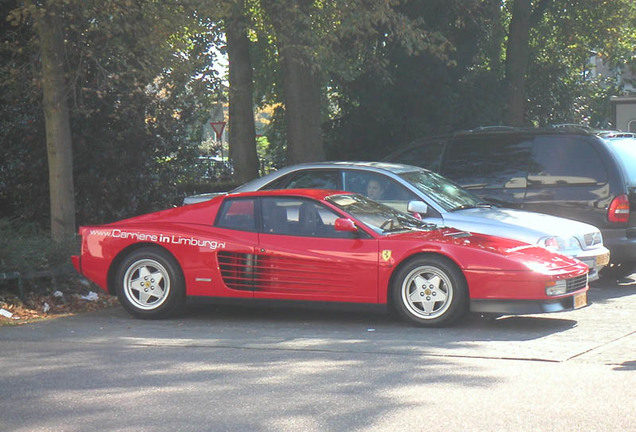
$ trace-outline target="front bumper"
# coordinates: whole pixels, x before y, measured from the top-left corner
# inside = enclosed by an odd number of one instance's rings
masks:
[[[589,281],[591,282],[599,279],[599,273],[605,266],[609,264],[610,260],[610,252],[607,248],[603,247],[590,251],[586,251],[574,257],[585,263],[589,268]]]
[[[488,299],[470,299],[470,311],[480,313],[490,313],[508,315],[516,315],[537,314],[559,312],[569,311],[582,308],[588,306],[587,295],[587,289],[567,296],[549,299],[533,300],[510,300]]]

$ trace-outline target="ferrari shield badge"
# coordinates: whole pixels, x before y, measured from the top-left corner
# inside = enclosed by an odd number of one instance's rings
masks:
[[[381,256],[384,261],[387,262],[391,259],[392,253],[392,251],[390,250],[384,250],[381,252]]]

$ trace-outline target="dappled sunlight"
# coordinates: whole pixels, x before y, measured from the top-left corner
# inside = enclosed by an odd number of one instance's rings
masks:
[[[264,425],[267,429],[275,431],[294,430],[322,430],[321,421],[317,418],[307,415],[297,415],[293,416],[290,416],[283,418],[272,419],[267,425]]]
[[[214,430],[242,430],[257,431],[300,430],[324,432],[390,430],[496,430],[550,430],[554,415],[578,426],[580,419],[598,424],[604,413],[586,406],[619,405],[620,393],[599,385],[600,381],[622,386],[621,381],[608,374],[635,370],[632,353],[634,293],[631,287],[616,286],[600,280],[591,292],[592,306],[577,311],[548,315],[488,317],[474,314],[454,327],[427,329],[413,327],[384,315],[354,308],[338,310],[310,307],[249,308],[218,305],[184,318],[158,321],[137,321],[118,308],[87,315],[3,329],[0,385],[17,396],[2,400],[12,431],[63,430],[119,430],[124,419],[127,430],[173,431],[214,422]],[[586,394],[586,398],[570,400],[566,414],[560,404],[542,403],[548,379],[552,390]],[[470,425],[456,415],[458,403],[472,413]],[[492,414],[494,409],[510,413],[506,418]],[[604,308],[613,319],[597,318]]]

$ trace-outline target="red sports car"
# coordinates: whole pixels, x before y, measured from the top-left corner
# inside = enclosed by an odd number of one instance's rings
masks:
[[[576,309],[587,305],[588,267],[579,261],[526,243],[430,225],[356,194],[313,190],[279,190],[224,195],[209,201],[141,216],[106,225],[81,227],[82,245],[80,255],[71,257],[79,272],[111,294],[116,294],[127,311],[139,318],[163,317],[180,312],[185,306],[186,297],[220,297],[389,304],[410,322],[424,326],[449,325],[469,311],[502,314],[546,313]]]

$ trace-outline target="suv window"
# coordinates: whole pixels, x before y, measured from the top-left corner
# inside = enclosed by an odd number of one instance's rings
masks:
[[[567,137],[559,136],[557,140],[549,136],[536,138],[531,162],[529,166],[528,175],[529,187],[536,186],[563,185],[571,184],[576,185],[603,184],[607,182],[607,176],[603,164],[599,162],[601,158],[597,151],[587,142],[583,141],[580,137]]]
[[[468,188],[503,188],[510,184],[518,184],[520,179],[525,183],[528,165],[532,151],[532,141],[520,136],[491,137],[462,138],[451,141],[445,152],[445,157],[441,170],[441,174]]]
[[[340,175],[338,170],[312,170],[310,171],[303,171],[290,173],[274,181],[262,188],[263,190],[280,189],[327,189],[340,190]]]
[[[439,171],[442,154],[446,143],[446,139],[433,139],[422,142],[420,142],[400,152],[389,156],[388,159],[392,162],[419,166],[434,171]]]

